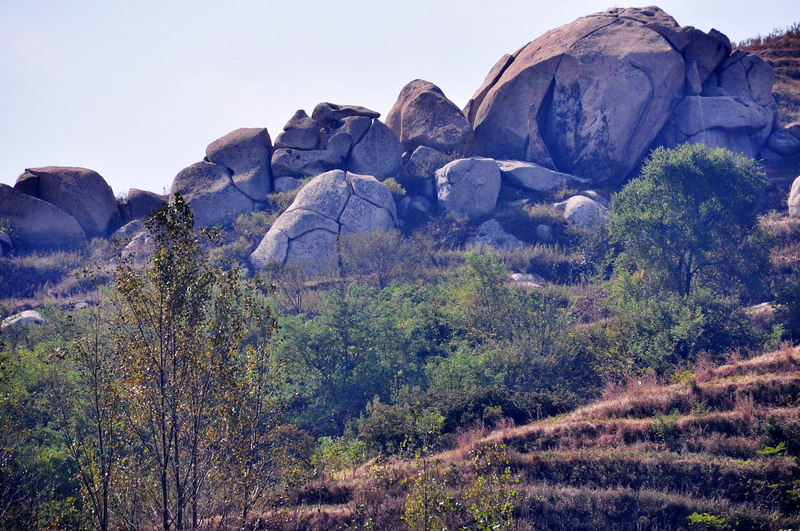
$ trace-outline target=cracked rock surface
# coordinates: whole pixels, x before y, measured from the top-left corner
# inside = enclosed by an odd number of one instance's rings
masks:
[[[276,221],[250,256],[250,263],[257,270],[271,263],[297,265],[309,271],[320,271],[337,260],[336,241],[340,234],[384,231],[396,228],[397,218],[394,201],[388,189],[374,177],[337,170],[332,170],[318,176],[303,187],[291,205]]]

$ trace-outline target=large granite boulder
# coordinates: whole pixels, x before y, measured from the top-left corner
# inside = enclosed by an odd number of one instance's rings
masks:
[[[24,193],[53,204],[76,219],[88,237],[106,236],[111,228],[112,220],[118,211],[113,191],[104,178],[94,171],[85,168],[67,167],[43,167],[26,169],[24,173],[18,177],[14,188]]]
[[[154,211],[160,208],[169,199],[164,195],[158,194],[153,192],[132,188],[128,192],[125,203],[125,208],[127,212],[127,216],[129,220],[134,220],[148,217]]]
[[[21,192],[5,184],[0,184],[0,220],[6,220],[10,227],[12,239],[17,247],[40,249],[53,248],[69,248],[84,242],[86,238],[85,233],[75,218],[52,204]]]
[[[477,157],[454,160],[435,172],[438,202],[442,208],[459,216],[465,216],[471,218],[490,214],[495,208],[501,184],[501,176],[497,163],[493,159]]]
[[[475,148],[480,154],[501,159],[527,160],[567,173],[600,181],[622,178],[639,163],[684,93],[684,60],[668,38],[681,31],[675,20],[658,8],[615,9],[581,18],[570,24],[546,33],[511,56],[505,56],[495,67],[467,106],[466,113],[475,130]]]
[[[250,256],[250,262],[254,269],[260,269],[270,263],[298,265],[310,272],[319,272],[337,261],[336,241],[340,234],[385,231],[397,227],[397,215],[394,201],[387,187],[371,176],[348,173],[341,170],[332,170],[318,176],[303,187],[291,205],[276,221]]]
[[[319,147],[320,139],[320,133],[319,124],[314,120],[308,116],[304,110],[298,110],[287,123],[284,127],[282,133],[277,136],[275,143],[275,148],[284,148],[310,150],[315,150]]]
[[[591,179],[586,179],[555,171],[534,163],[522,161],[498,160],[497,164],[500,170],[502,178],[511,185],[542,193],[550,193],[561,187],[591,183]]]
[[[590,15],[547,33],[497,63],[464,110],[475,130],[476,153],[500,159],[526,160],[565,173],[614,184],[624,180],[654,145],[673,147],[683,142],[701,142],[755,157],[770,135],[774,119],[771,91],[772,69],[764,60],[741,51],[732,53],[729,38],[715,30],[705,33],[692,27],[681,28],[675,20],[657,7],[613,9]]]
[[[271,182],[270,157],[271,153],[271,141],[267,128],[241,128],[231,132],[211,143],[206,150],[206,160],[227,168],[231,171],[234,186],[253,201],[264,202],[272,189]]]
[[[446,97],[439,87],[427,81],[418,79],[409,83],[402,89],[398,98],[386,117],[386,125],[398,136],[403,150],[410,153],[420,146],[428,146],[443,151],[463,150],[472,133],[472,127],[460,109]]]
[[[362,174],[373,175],[377,178],[381,179],[396,175],[402,167],[402,150],[397,136],[383,123],[375,119],[364,136],[352,149],[348,166],[349,171]]]
[[[241,214],[254,211],[255,204],[253,200],[238,189],[233,182],[231,170],[223,166],[210,162],[203,161],[192,165],[184,169],[174,178],[170,193],[170,202],[174,201],[174,193],[180,193],[192,209],[196,225],[201,226],[212,226],[218,224],[226,225],[230,224]]]

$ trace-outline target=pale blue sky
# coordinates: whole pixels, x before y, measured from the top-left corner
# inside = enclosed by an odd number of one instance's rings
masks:
[[[362,105],[386,114],[405,83],[419,77],[438,84],[459,107],[465,104],[496,60],[550,29],[587,14],[613,7],[607,0],[527,0],[457,1],[413,0],[392,3],[375,0],[218,1],[117,0],[0,0],[0,182],[13,184],[24,168],[51,165],[85,166],[103,174],[118,195],[133,187],[162,192],[180,169],[203,158],[206,145],[235,128],[267,126],[273,140],[296,109],[310,110],[321,101]],[[736,41],[800,21],[798,0],[664,0],[659,5],[684,25],[692,25],[706,31],[715,27]],[[642,6],[650,3],[628,3],[619,7]]]

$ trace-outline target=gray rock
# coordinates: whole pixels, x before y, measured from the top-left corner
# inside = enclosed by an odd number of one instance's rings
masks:
[[[599,203],[603,206],[607,208],[609,207],[610,203],[609,199],[608,199],[599,193],[593,190],[586,190],[584,191],[578,192],[578,194],[589,198]]]
[[[498,160],[497,163],[503,179],[512,185],[543,193],[550,193],[563,186],[591,183],[591,180],[551,170],[542,166],[531,162],[508,160]]]
[[[685,65],[683,58],[674,46],[680,29],[676,22],[659,8],[611,10],[581,18],[567,25],[548,32],[498,64],[468,105],[468,114],[475,131],[475,148],[478,153],[498,159],[525,160],[599,182],[622,179],[637,166],[668,119],[671,111],[684,94]]]
[[[370,118],[377,119],[381,114],[361,106],[345,105],[340,105],[327,102],[324,102],[317,105],[312,112],[312,119],[323,124],[335,120],[341,120],[353,116],[364,116]]]
[[[232,223],[241,214],[252,212],[255,206],[254,201],[238,189],[233,183],[230,170],[223,166],[210,162],[200,162],[190,166],[179,172],[173,181],[170,194],[170,202],[174,201],[174,194],[178,191],[191,206],[196,226],[212,226],[218,224],[227,225]]]
[[[298,265],[310,272],[320,272],[337,260],[336,240],[340,234],[385,231],[395,228],[397,224],[397,215],[391,194],[385,186],[373,177],[333,170],[320,175],[304,186],[288,209],[279,217],[250,256],[250,263],[257,270],[271,263]]]
[[[45,320],[40,313],[34,310],[27,310],[20,313],[5,318],[0,325],[0,329],[11,329],[26,325],[39,325],[44,324]]]
[[[121,252],[122,257],[132,259],[136,262],[141,262],[147,259],[155,251],[156,243],[150,232],[146,228],[133,236]]]
[[[288,192],[302,186],[299,180],[293,177],[287,176],[275,178],[274,185],[275,192]]]
[[[53,204],[77,220],[86,235],[90,237],[107,235],[113,217],[119,213],[112,189],[97,172],[84,168],[51,166],[47,167],[26,169],[18,178],[14,188],[31,196]]]
[[[6,232],[0,231],[0,256],[6,255],[13,250],[13,243],[10,237]]]
[[[790,156],[800,152],[800,139],[785,131],[775,131],[769,138],[766,146],[776,153],[782,156]]]
[[[750,100],[738,97],[714,97],[688,96],[676,107],[673,116],[676,128],[684,135],[691,136],[706,130],[717,128],[729,131],[758,131],[771,125],[771,113],[768,109],[756,104]]]
[[[168,198],[166,196],[152,192],[131,188],[128,192],[125,205],[129,219],[135,219],[146,218],[154,211],[158,209],[167,202]]]
[[[242,193],[254,201],[265,201],[267,196],[271,191],[270,154],[272,148],[269,134],[266,128],[240,128],[211,143],[206,150],[206,160],[227,168],[231,171],[233,183]]]
[[[428,146],[445,151],[462,150],[472,134],[472,128],[461,110],[447,98],[439,87],[427,81],[418,79],[409,83],[402,89],[398,98],[386,118],[386,125],[398,136],[403,150],[411,152],[419,146]]]
[[[788,200],[788,208],[789,216],[795,218],[800,218],[800,177],[797,177],[792,184]]]
[[[87,237],[75,218],[52,204],[19,191],[5,184],[0,184],[0,218],[8,221],[15,246],[39,249],[54,248],[69,248],[83,243]]]
[[[141,232],[145,230],[145,225],[141,219],[136,219],[126,224],[118,229],[112,236],[112,238],[130,238]]]
[[[345,133],[350,137],[353,145],[361,141],[373,123],[373,119],[365,116],[351,116],[339,120],[335,120],[328,122],[321,126],[321,147],[326,147],[331,139],[338,134]]]
[[[348,171],[360,174],[372,175],[379,179],[396,175],[402,167],[402,151],[399,141],[394,133],[383,123],[375,119],[363,138],[352,149],[348,166]]]
[[[536,226],[536,235],[539,240],[546,243],[551,243],[555,241],[555,237],[553,229],[549,225],[541,224]]]
[[[690,71],[697,75],[697,84],[694,93],[699,95],[702,91],[702,86],[717,68],[727,57],[731,50],[730,40],[723,34],[713,29],[707,34],[692,27],[683,28],[682,32],[688,37],[687,46],[681,51],[687,66],[687,80],[690,76]]]
[[[284,127],[283,132],[276,137],[275,148],[284,148],[310,150],[314,150],[319,148],[320,140],[320,133],[319,124],[314,120],[308,116],[304,110],[298,110]]]
[[[605,223],[608,217],[608,211],[602,204],[587,197],[583,196],[574,196],[563,202],[555,204],[555,206],[564,210],[564,219],[584,228],[592,228]]]
[[[429,146],[420,146],[414,150],[409,159],[411,165],[411,169],[414,175],[423,178],[432,177],[436,171],[447,163],[449,159],[447,155]]]
[[[741,50],[736,50],[720,67],[718,77],[719,86],[724,88],[732,95],[747,98],[762,106],[769,106],[772,101],[772,87],[774,78],[772,67],[758,56],[745,53]]]
[[[509,277],[516,287],[526,289],[535,288],[539,288],[544,284],[544,280],[541,276],[534,274],[513,273]]]
[[[272,169],[275,176],[288,176],[301,177],[314,176],[329,170],[343,163],[342,157],[337,153],[331,150],[308,150],[286,149],[281,148],[275,150],[272,156]]]
[[[436,172],[436,182],[439,205],[446,210],[460,216],[477,217],[489,214],[494,211],[501,184],[501,175],[497,164],[493,159],[477,157],[454,160]]]
[[[500,224],[494,219],[490,219],[479,226],[476,230],[475,236],[468,239],[466,243],[468,247],[475,249],[480,249],[486,247],[492,248],[499,251],[511,251],[523,247],[523,242],[505,231]]]

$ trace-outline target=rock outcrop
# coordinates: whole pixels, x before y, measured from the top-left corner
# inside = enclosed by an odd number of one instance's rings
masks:
[[[475,130],[475,148],[478,154],[501,159],[527,160],[558,171],[602,182],[619,182],[634,170],[653,145],[672,146],[684,141],[703,142],[716,147],[726,147],[754,157],[769,136],[773,120],[770,89],[772,81],[771,67],[757,57],[738,52],[732,54],[729,39],[714,29],[707,34],[692,27],[681,28],[672,17],[655,7],[610,10],[583,17],[536,39],[512,55],[500,59],[464,110]]]
[[[419,146],[428,146],[444,152],[462,151],[466,148],[472,133],[472,127],[460,109],[446,97],[439,87],[427,81],[417,79],[407,84],[401,91],[397,100],[387,115],[386,124],[398,137],[404,151],[411,153]]]
[[[329,170],[338,169],[369,175],[382,179],[396,174],[402,166],[402,152],[396,135],[383,123],[377,119],[381,114],[359,106],[340,105],[324,102],[317,105],[310,118],[303,110],[297,111],[284,128],[284,132],[276,138],[276,148],[272,155],[272,169],[274,177],[305,177],[314,176]]]
[[[471,218],[490,214],[495,208],[501,184],[501,176],[497,163],[493,159],[477,157],[454,160],[436,171],[436,183],[438,200],[440,207],[458,216],[464,216]]]
[[[81,244],[86,238],[84,231],[75,218],[54,205],[19,191],[5,184],[0,184],[0,219],[7,220],[10,226],[12,238],[16,246],[35,249],[54,248],[68,248]]]
[[[18,177],[14,189],[54,205],[73,217],[78,223],[88,237],[107,236],[113,219],[118,211],[113,191],[102,176],[95,171],[83,168],[51,166],[47,167],[26,169],[24,173]]]
[[[332,170],[318,176],[303,187],[291,205],[274,223],[250,257],[250,263],[257,270],[271,263],[297,265],[311,272],[318,272],[337,261],[336,242],[339,234],[385,231],[395,228],[397,224],[397,215],[393,198],[387,187],[372,176],[355,174],[339,170]]]

